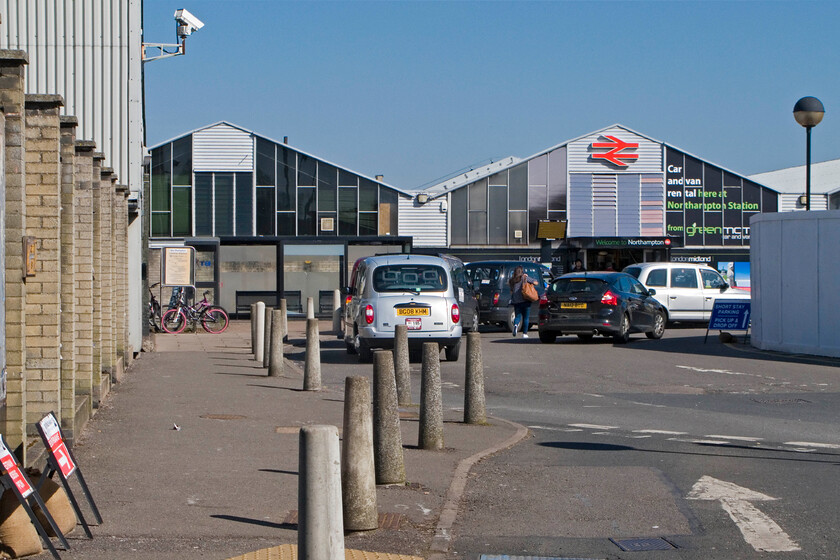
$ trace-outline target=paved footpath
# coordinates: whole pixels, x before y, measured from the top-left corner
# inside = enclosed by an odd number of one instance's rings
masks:
[[[80,525],[68,538],[72,549],[60,552],[62,558],[159,560],[293,558],[297,540],[298,432],[301,425],[316,424],[342,425],[344,380],[348,372],[343,343],[322,329],[322,391],[302,391],[304,321],[291,321],[285,376],[272,378],[251,358],[249,322],[235,320],[223,335],[200,334],[156,335],[156,351],[141,354],[86,428],[73,450],[105,522],[92,528],[94,539],[86,539]],[[418,406],[401,408],[404,453],[408,485],[377,488],[380,529],[345,536],[348,558],[407,555],[439,559],[448,556],[448,529],[454,523],[470,467],[484,456],[514,444],[527,434],[523,427],[495,418],[485,426],[464,425],[461,410],[444,411],[446,450],[435,452],[416,449]],[[419,402],[420,364],[412,364],[413,402]],[[47,552],[32,558],[51,558]]]

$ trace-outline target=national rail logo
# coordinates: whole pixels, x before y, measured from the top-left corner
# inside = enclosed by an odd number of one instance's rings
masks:
[[[591,149],[607,149],[608,151],[604,153],[591,153],[591,159],[604,160],[618,167],[625,168],[628,166],[628,162],[635,162],[640,156],[636,153],[623,152],[627,149],[637,150],[639,147],[639,143],[630,142],[626,142],[614,136],[608,135],[603,135],[602,138],[606,138],[610,142],[594,142],[590,145]]]

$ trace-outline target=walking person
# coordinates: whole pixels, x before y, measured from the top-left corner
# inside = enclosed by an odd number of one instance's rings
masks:
[[[529,327],[530,309],[532,302],[527,300],[522,293],[523,284],[528,283],[537,286],[539,281],[530,278],[525,274],[522,266],[517,266],[509,281],[511,292],[511,304],[514,308],[514,317],[512,334],[515,338],[520,326],[523,334],[523,338],[528,338],[527,332]]]

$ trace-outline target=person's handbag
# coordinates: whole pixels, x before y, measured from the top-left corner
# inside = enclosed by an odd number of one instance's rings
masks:
[[[533,284],[527,281],[523,281],[522,285],[521,290],[522,295],[525,300],[531,302],[537,301],[539,298],[538,292]]]

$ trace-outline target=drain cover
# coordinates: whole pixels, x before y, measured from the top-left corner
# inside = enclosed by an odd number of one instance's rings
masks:
[[[597,559],[576,558],[560,557],[548,557],[526,556],[495,555],[491,555],[481,554],[479,560],[599,560]]]
[[[676,547],[666,540],[661,538],[651,538],[629,539],[618,540],[611,538],[609,540],[618,546],[622,551],[643,551],[666,550],[670,550],[676,548]]]

